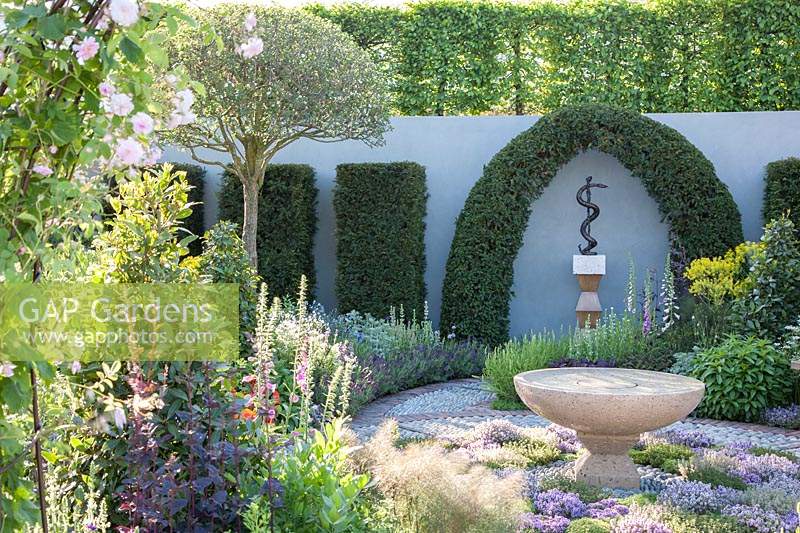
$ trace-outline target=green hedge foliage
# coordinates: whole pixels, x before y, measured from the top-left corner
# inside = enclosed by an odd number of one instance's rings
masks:
[[[763,209],[763,219],[765,225],[772,220],[779,218],[789,211],[788,217],[793,223],[796,228],[800,228],[800,158],[791,157],[783,160],[772,162],[767,165],[765,195]]]
[[[403,308],[406,318],[423,318],[425,295],[425,223],[427,192],[425,169],[418,164],[410,162],[338,164],[333,203],[336,217],[337,260],[336,291],[339,311],[344,313],[354,310],[380,317],[388,316],[392,308]]]
[[[267,284],[271,295],[282,297],[286,296],[295,297],[300,278],[305,273],[312,292],[316,282],[316,275],[313,251],[313,242],[317,227],[317,217],[316,208],[318,191],[316,187],[314,170],[310,166],[301,164],[270,164],[267,168],[260,198],[257,234],[258,238],[258,273]],[[243,221],[243,195],[241,183],[235,175],[226,170],[219,195],[219,219],[235,222],[240,228]]]
[[[494,156],[473,188],[459,217],[447,264],[443,290],[441,328],[455,326],[457,335],[476,338],[495,346],[508,338],[508,317],[513,277],[513,263],[519,250],[534,202],[562,166],[580,152],[591,147],[612,155],[641,180],[646,190],[656,201],[665,220],[670,224],[673,247],[689,259],[718,256],[743,240],[740,213],[728,189],[716,176],[713,166],[699,150],[674,129],[634,112],[603,105],[584,105],[564,108],[540,119],[533,127],[519,135]]]
[[[800,63],[794,59],[800,54],[800,5],[794,0],[583,0],[521,3],[462,0],[421,0],[396,9],[352,4],[309,7],[313,12],[336,23],[374,58],[390,77],[397,112],[412,115],[485,113],[541,113],[580,103],[604,103],[646,112],[776,110],[800,108]]]

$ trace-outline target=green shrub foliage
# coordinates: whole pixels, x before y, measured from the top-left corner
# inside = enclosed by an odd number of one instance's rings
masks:
[[[611,531],[611,527],[609,523],[602,520],[590,518],[582,518],[571,521],[565,532],[568,533],[605,533]]]
[[[273,164],[267,166],[264,182],[260,195],[258,226],[258,273],[268,285],[270,294],[279,297],[294,296],[301,276],[305,273],[311,290],[317,282],[313,252],[313,243],[317,225],[316,203],[318,191],[315,184],[314,170],[309,165],[295,164]],[[236,176],[226,170],[219,196],[219,219],[234,221],[240,228],[243,220],[243,193],[241,184]]]
[[[713,166],[696,147],[675,130],[637,113],[604,105],[584,105],[564,108],[540,119],[533,127],[519,135],[494,156],[473,188],[458,219],[444,280],[441,324],[444,329],[454,326],[458,335],[477,338],[494,345],[504,342],[508,336],[509,321],[508,316],[513,276],[513,267],[534,202],[562,166],[580,152],[592,148],[611,154],[641,180],[645,188],[658,204],[662,215],[671,227],[673,247],[690,259],[720,255],[743,240],[740,213],[728,189],[716,176]]]
[[[214,283],[239,283],[239,295],[240,349],[245,355],[250,352],[251,338],[255,331],[257,317],[256,312],[260,279],[254,268],[249,264],[249,258],[239,235],[239,230],[233,222],[223,220],[219,222],[206,232],[203,238],[203,251],[197,263],[199,275]]]
[[[698,409],[699,415],[717,419],[743,421],[758,421],[765,408],[787,404],[791,397],[793,383],[788,357],[773,346],[769,341],[762,339],[731,336],[720,345],[697,353],[692,362],[692,368],[689,375],[703,381],[706,386],[705,396]]]
[[[796,228],[800,227],[800,158],[791,157],[783,160],[773,162],[767,165],[765,194],[763,210],[763,217],[765,225],[772,220],[779,218],[788,212],[788,217],[794,224]]]
[[[388,316],[392,308],[402,307],[407,318],[415,314],[418,319],[423,317],[425,297],[425,246],[424,241],[427,192],[425,169],[416,163],[408,162],[386,163],[338,164],[333,203],[336,217],[337,258],[336,293],[340,312],[348,312],[354,310],[380,317]]]
[[[787,218],[783,217],[769,223],[761,240],[763,252],[754,256],[747,283],[752,289],[734,303],[733,312],[742,331],[770,339],[781,339],[787,332],[787,327],[795,324],[800,314],[800,244],[794,224]]]
[[[794,0],[573,0],[569,2],[529,2],[453,0],[424,0],[396,8],[380,8],[352,4],[309,7],[314,13],[335,22],[379,63],[390,79],[396,111],[405,114],[459,114],[489,112],[513,113],[550,112],[563,106],[587,103],[606,103],[645,112],[734,111],[797,109],[800,105],[800,92],[795,90],[800,74],[800,64],[793,59],[800,53],[800,13]]]
[[[202,245],[200,239],[203,235],[205,230],[204,221],[204,196],[206,171],[203,167],[191,164],[168,162],[153,167],[149,171],[160,172],[165,164],[172,166],[171,176],[175,176],[180,172],[185,173],[185,181],[189,184],[188,200],[191,204],[191,214],[183,220],[183,227],[198,238],[189,243],[188,247],[191,255],[196,256],[202,252]],[[109,196],[103,201],[103,219],[107,219],[117,216],[109,203]],[[108,176],[107,181],[111,195],[117,194],[118,186],[113,176]]]

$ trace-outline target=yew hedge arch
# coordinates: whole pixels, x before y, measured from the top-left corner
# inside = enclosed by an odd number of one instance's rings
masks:
[[[533,204],[561,167],[582,151],[596,149],[615,157],[635,176],[639,177],[648,193],[656,200],[664,220],[670,224],[673,249],[689,260],[703,256],[714,256],[743,241],[740,213],[726,185],[717,178],[713,165],[701,152],[676,130],[635,112],[604,105],[591,104],[563,108],[543,117],[531,128],[516,137],[494,156],[473,188],[459,217],[447,264],[443,289],[441,328],[453,328],[458,336],[475,338],[496,346],[507,339],[509,328],[509,304],[513,279],[513,264],[520,248]]]

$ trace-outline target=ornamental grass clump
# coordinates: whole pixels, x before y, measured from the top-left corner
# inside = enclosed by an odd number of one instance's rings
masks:
[[[513,377],[521,372],[539,369],[548,367],[552,361],[565,358],[569,353],[569,338],[565,336],[558,336],[554,333],[545,331],[518,339],[511,340],[494,350],[486,359],[483,377],[497,395],[498,400],[512,402],[519,402],[513,382]]]
[[[521,474],[512,474],[500,478],[483,466],[471,464],[467,457],[449,452],[442,446],[422,443],[411,443],[399,450],[393,445],[397,434],[396,422],[388,422],[382,425],[374,437],[356,454],[358,463],[372,472],[377,482],[376,489],[386,499],[402,527],[415,531],[435,531],[445,533],[514,531],[519,515],[527,508],[523,495],[523,480]]]

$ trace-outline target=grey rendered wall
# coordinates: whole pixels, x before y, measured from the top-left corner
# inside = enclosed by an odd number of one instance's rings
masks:
[[[591,151],[578,156],[563,168],[533,207],[533,211],[515,267],[514,297],[511,303],[511,325],[513,335],[544,327],[557,328],[573,324],[577,285],[571,273],[571,258],[581,240],[578,229],[584,213],[575,201],[575,193],[587,174],[610,186],[593,194],[602,211],[591,232],[599,240],[598,252],[607,254],[608,272],[599,292],[605,306],[622,307],[629,255],[636,262],[640,283],[648,267],[660,271],[668,249],[667,228],[660,220],[656,203],[647,196],[640,182],[609,155]],[[456,219],[471,188],[492,156],[517,134],[535,124],[537,116],[500,116],[494,117],[393,117],[393,131],[387,135],[385,146],[373,149],[356,142],[325,144],[302,140],[284,149],[274,161],[306,163],[315,167],[319,190],[319,227],[315,248],[318,282],[317,298],[328,308],[335,307],[334,283],[335,267],[334,217],[331,200],[336,164],[346,162],[416,161],[426,167],[429,191],[426,244],[428,266],[426,277],[431,317],[438,320],[443,276]],[[721,180],[727,184],[741,210],[746,239],[760,238],[764,167],[768,162],[800,153],[800,112],[758,112],[748,113],[655,114],[649,116],[680,131],[712,161]],[[221,171],[209,166],[209,182],[206,194],[206,224],[216,221],[216,192]],[[187,154],[169,148],[164,155],[164,161],[189,161]]]

